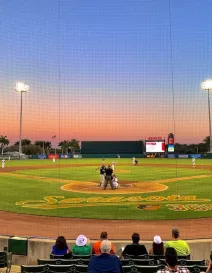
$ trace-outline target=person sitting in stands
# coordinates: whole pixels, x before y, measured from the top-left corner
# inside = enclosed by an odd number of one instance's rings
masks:
[[[190,249],[188,245],[184,240],[180,240],[179,234],[179,230],[175,228],[173,229],[172,230],[172,236],[173,240],[166,242],[165,247],[165,249],[169,247],[173,247],[176,251],[178,256],[185,256],[190,254]]]
[[[72,251],[74,255],[91,255],[91,249],[90,240],[83,235],[79,235],[76,240],[76,243],[73,248]]]
[[[100,236],[100,238],[101,240],[93,244],[92,253],[92,254],[97,255],[101,254],[100,246],[102,241],[104,240],[108,240],[108,236],[107,232],[102,232]],[[111,249],[110,254],[115,254],[115,249],[113,244],[111,242]]]
[[[177,253],[175,249],[171,247],[168,247],[165,252],[165,259],[167,266],[163,269],[158,270],[157,273],[190,273],[190,271],[185,267],[178,267],[177,263],[178,261],[177,257]]]
[[[164,246],[160,236],[156,235],[155,237],[154,235],[154,240],[152,246],[152,247],[149,252],[150,255],[164,255]]]
[[[55,245],[52,248],[52,253],[50,254],[59,255],[64,255],[68,254],[71,255],[71,252],[67,245],[66,240],[64,237],[65,236],[59,236],[56,241]]]
[[[134,233],[132,236],[132,243],[131,245],[127,245],[124,249],[122,253],[122,256],[130,255],[135,256],[143,255],[148,254],[145,246],[140,244],[139,243],[140,239],[140,235],[138,233]]]
[[[107,240],[103,240],[100,245],[101,255],[96,256],[92,256],[90,262],[88,266],[88,273],[101,273],[99,272],[123,273],[123,269],[122,268],[121,263],[118,257],[110,254],[111,250],[111,242]]]

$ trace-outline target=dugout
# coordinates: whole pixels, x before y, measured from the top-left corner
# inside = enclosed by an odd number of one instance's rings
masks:
[[[83,155],[90,154],[102,154],[106,155],[109,154],[113,154],[118,155],[116,154],[124,155],[122,154],[128,155],[132,154],[134,155],[143,154],[144,149],[142,141],[82,141],[81,146],[81,152]]]

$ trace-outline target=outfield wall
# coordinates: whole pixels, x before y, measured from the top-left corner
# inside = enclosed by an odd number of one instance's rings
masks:
[[[82,158],[117,158],[117,154],[82,154]],[[136,158],[144,158],[144,154],[120,154],[120,158],[134,158],[132,157],[136,156]]]
[[[32,238],[28,240],[28,256],[18,255],[13,255],[13,265],[30,264],[37,264],[37,259],[48,259],[55,241],[56,240],[50,239],[42,239]],[[198,260],[203,259],[209,259],[211,248],[212,250],[212,239],[203,239],[201,240],[187,240],[191,250],[191,259],[194,259]],[[121,248],[126,245],[131,243],[131,241],[117,240],[110,240],[115,244],[116,255],[121,256]],[[5,236],[0,236],[0,249],[4,249],[8,244],[8,239],[11,237]],[[146,247],[148,251],[151,248],[152,242],[148,241],[141,241]],[[75,243],[75,240],[67,240],[69,248],[72,248]],[[91,244],[97,241],[91,240]]]
[[[138,154],[142,154],[144,151],[144,146],[142,141],[82,141],[81,144],[81,152],[83,155],[86,154],[117,154],[134,154],[134,156]]]

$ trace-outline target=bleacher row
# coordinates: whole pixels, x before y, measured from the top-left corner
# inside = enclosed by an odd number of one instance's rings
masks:
[[[91,256],[73,256],[72,259],[62,259],[62,257],[51,255],[50,259],[38,259],[37,261],[38,265],[34,266],[21,266],[21,273],[80,273],[87,272]],[[124,273],[134,273],[138,272],[145,273],[156,273],[159,269],[164,268],[166,264],[164,256],[156,256],[152,255],[150,256],[144,255],[135,257],[131,256],[126,256],[120,260]],[[179,266],[185,267],[189,269],[191,273],[196,273],[206,271],[207,267],[204,260],[189,260],[190,256],[186,256],[184,257],[178,257],[178,262]]]
[[[73,256],[69,259],[64,259],[64,256],[50,254],[50,259],[37,259],[37,265],[22,265],[20,269],[20,273],[83,273],[88,271],[88,265],[90,261],[90,255],[86,256]],[[120,259],[124,273],[156,273],[159,269],[163,269],[166,265],[164,256],[146,255],[136,256],[125,256],[124,259]],[[190,256],[178,256],[178,263],[179,267],[185,267],[189,269],[191,273],[195,273],[204,272],[207,270],[207,266],[205,264],[205,260],[190,260]],[[10,273],[12,258],[12,254],[10,253],[0,252],[0,268],[6,267],[6,273]]]

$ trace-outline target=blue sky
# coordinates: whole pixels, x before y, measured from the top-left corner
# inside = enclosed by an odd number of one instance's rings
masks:
[[[212,76],[212,19],[211,15],[212,1],[171,0],[171,24],[175,105],[175,127],[172,112],[171,52],[169,6],[169,0],[109,0],[105,1],[37,0],[1,0],[0,9],[0,91],[3,98],[0,102],[0,111],[1,133],[15,140],[18,135],[19,98],[13,91],[16,80],[25,80],[30,86],[30,92],[25,96],[24,129],[25,136],[31,138],[48,138],[56,133],[62,138],[75,137],[81,139],[138,139],[150,136],[164,136],[174,131],[178,142],[198,142],[208,134],[207,97],[200,89],[200,82]],[[110,123],[110,127],[105,134],[105,128]]]

